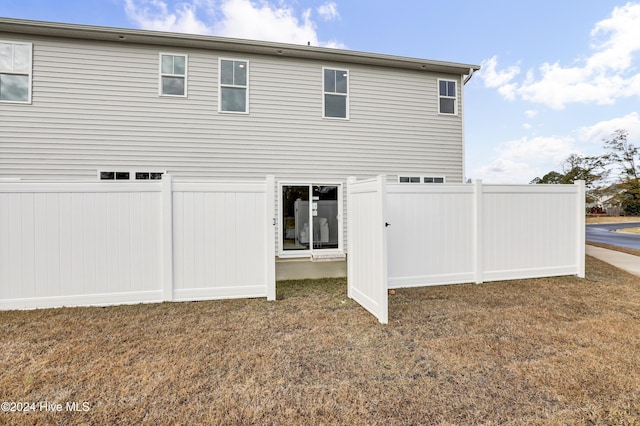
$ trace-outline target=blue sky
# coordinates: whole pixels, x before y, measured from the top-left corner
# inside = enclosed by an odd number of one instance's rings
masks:
[[[553,169],[559,170],[561,161],[573,153],[588,155],[600,153],[603,139],[617,129],[627,129],[632,142],[640,145],[640,1],[538,0],[534,3],[499,0],[445,2],[428,0],[387,1],[374,0],[0,0],[0,16],[48,21],[209,34],[224,36],[336,47],[354,50],[483,65],[483,69],[472,78],[465,88],[466,176],[494,183],[524,183]]]

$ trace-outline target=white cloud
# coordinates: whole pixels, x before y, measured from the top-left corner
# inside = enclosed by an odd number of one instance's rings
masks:
[[[305,10],[302,14],[301,19],[296,18],[294,10],[286,6],[277,7],[265,2],[259,4],[255,4],[248,0],[223,0],[220,7],[224,19],[215,24],[215,33],[223,36],[304,44],[309,42],[313,45],[319,45],[315,24],[310,18],[310,10]]]
[[[533,167],[526,163],[522,162],[516,162],[512,160],[499,158],[484,166],[480,167],[472,171],[473,179],[482,179],[485,183],[508,184],[527,184],[534,178],[541,175],[541,169]]]
[[[616,130],[623,129],[629,131],[629,140],[636,140],[640,139],[640,114],[637,112],[633,112],[625,116],[599,122],[591,126],[586,126],[577,130],[577,134],[581,141],[587,142],[600,143],[605,139],[609,139]]]
[[[318,7],[317,12],[324,20],[329,21],[334,20],[339,18],[339,15],[336,3],[332,1],[330,1]]]
[[[544,104],[554,109],[563,109],[566,103],[585,102],[593,101],[600,104],[612,103],[614,95],[611,82],[600,79],[592,79],[592,75],[585,69],[576,67],[570,68],[563,68],[558,64],[545,64],[540,67],[541,79],[530,78],[524,81],[517,91],[524,100]]]
[[[211,34],[211,28],[196,17],[196,7],[195,3],[186,3],[178,4],[173,11],[169,11],[167,4],[163,1],[159,0],[125,0],[125,12],[128,18],[142,28],[150,30],[174,32],[198,34]]]
[[[486,87],[497,88],[500,94],[502,94],[506,99],[511,100],[515,99],[515,91],[518,85],[510,82],[520,73],[520,68],[517,66],[513,66],[501,71],[497,71],[497,57],[494,56],[481,62],[481,70],[479,73],[479,77],[483,80]]]
[[[480,78],[484,81],[486,86],[493,88],[499,87],[509,83],[515,76],[519,74],[520,70],[518,66],[512,66],[504,70],[498,72],[496,69],[497,65],[497,57],[494,56],[490,58],[483,60],[481,64],[481,70],[479,73]]]
[[[487,182],[500,183],[528,183],[537,176],[541,176],[553,169],[559,169],[560,163],[573,153],[579,152],[574,143],[574,139],[570,137],[560,137],[552,136],[546,137],[522,138],[502,143],[496,150],[497,158],[489,163],[470,172],[472,176]]]
[[[528,118],[535,118],[538,114],[539,112],[536,110],[527,110],[526,109],[525,114]]]
[[[587,67],[591,69],[610,69],[623,71],[629,68],[632,64],[632,60],[634,53],[640,50],[640,4],[634,4],[630,2],[623,6],[614,8],[610,17],[597,23],[591,33],[594,38],[604,34],[604,39],[600,44],[595,44],[594,48],[598,50],[587,62]]]
[[[537,176],[539,177],[553,170],[560,171],[562,162],[572,154],[576,153],[584,155],[597,155],[602,153],[603,140],[609,139],[616,130],[623,129],[628,131],[629,140],[637,146],[640,142],[640,112],[633,112],[626,115],[579,128],[571,132],[571,136],[526,137],[501,143],[495,151],[495,159],[488,163],[470,170],[470,176],[475,179],[481,179],[486,182],[503,183],[527,183]]]
[[[575,149],[573,145],[573,139],[569,137],[537,137],[531,138],[525,137],[515,140],[506,142],[497,149],[501,158],[517,161],[522,161],[526,160],[530,162],[550,161],[558,163],[567,158]]]
[[[497,70],[497,60],[495,56],[483,62],[486,67],[485,87],[496,88],[508,101],[518,97],[529,101],[546,105],[554,109],[562,109],[569,103],[613,104],[620,97],[640,96],[640,75],[633,63],[640,49],[640,3],[630,3],[613,9],[610,17],[595,24],[591,34],[592,38],[597,40],[592,44],[593,53],[588,58],[576,62],[575,66],[565,66],[559,63],[545,63],[538,67],[537,72],[529,69],[524,80],[519,83],[513,81],[519,72],[519,66],[511,66],[503,70]]]
[[[344,47],[342,43],[335,41],[324,42],[319,40],[316,25],[312,18],[312,10],[308,9],[298,13],[283,0],[279,0],[277,4],[264,0],[259,1],[243,0],[188,0],[178,3],[172,3],[168,0],[125,0],[125,11],[129,19],[143,29],[224,36],[229,37],[301,44],[310,43],[315,46]],[[323,5],[321,16],[325,18],[333,14],[337,17],[337,6],[332,1]]]

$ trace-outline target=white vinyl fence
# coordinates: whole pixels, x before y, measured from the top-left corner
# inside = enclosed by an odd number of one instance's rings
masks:
[[[385,214],[384,207],[385,196],[384,191],[385,186],[381,176],[377,178],[356,183],[352,178],[348,181],[347,200],[349,208],[349,221],[348,244],[349,248],[348,263],[348,296],[353,299],[379,319],[381,323],[387,323],[388,301],[387,270],[386,253],[387,247],[386,232],[381,225],[384,221]]]
[[[274,177],[255,183],[197,183],[175,182],[166,174],[161,182],[131,183],[80,182],[48,183],[0,182],[0,309],[33,308],[246,297],[264,297],[275,300],[275,272],[273,218]]]
[[[435,184],[431,185],[386,183],[384,177],[379,177],[385,198],[377,207],[384,215],[384,219],[378,220],[377,229],[386,231],[387,288],[393,288],[503,280],[565,275],[584,277],[584,216],[584,182],[573,185],[484,185],[479,180],[473,184]],[[366,265],[364,258],[356,257],[349,264],[349,286],[353,274],[363,269],[380,267],[373,264]],[[350,218],[348,232],[350,241],[362,238],[361,231]],[[367,183],[350,181],[348,193]],[[348,206],[351,213],[359,199],[351,199]]]

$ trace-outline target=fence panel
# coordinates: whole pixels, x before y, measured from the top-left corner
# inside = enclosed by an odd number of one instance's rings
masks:
[[[474,226],[474,194],[472,185],[443,185],[433,186],[398,184],[388,184],[386,203],[388,220],[390,224],[388,236],[388,268],[390,288],[466,282],[474,281],[474,246],[472,238]]]
[[[159,269],[161,240],[157,231],[161,221],[159,184],[59,183],[14,183],[0,183],[0,309],[53,307],[53,306],[145,302],[162,300]]]
[[[387,217],[390,223],[388,238],[388,284],[390,288],[461,283],[565,275],[576,275],[584,277],[584,184],[568,185],[484,185],[479,181],[473,185],[463,184],[428,185],[388,184],[386,194]]]
[[[172,183],[171,176],[165,175],[162,182],[138,183],[73,182],[43,183],[10,182],[0,184],[0,309],[42,308],[64,306],[98,305],[237,297],[265,297],[275,300],[275,267],[273,221],[273,176],[260,183]]]
[[[211,298],[242,297],[266,297],[268,288],[266,271],[269,263],[274,263],[273,245],[268,245],[265,234],[274,232],[264,219],[272,206],[267,204],[267,189],[263,183],[175,183],[173,196],[174,220],[174,300],[199,300]]]
[[[580,266],[580,234],[584,234],[584,209],[580,209],[580,200],[584,200],[579,185],[531,185],[523,186],[495,185],[485,185],[483,189],[482,219],[483,243],[481,248],[483,269],[482,273],[484,281],[564,275],[581,275]]]

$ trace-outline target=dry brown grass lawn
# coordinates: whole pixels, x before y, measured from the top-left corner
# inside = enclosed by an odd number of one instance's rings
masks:
[[[587,280],[569,277],[399,290],[390,299],[390,323],[384,326],[346,297],[345,280],[279,283],[276,303],[260,299],[106,307],[0,312],[0,401],[65,403],[73,401],[88,402],[88,411],[55,413],[44,411],[0,413],[0,423],[17,424],[265,424],[639,424],[640,415],[640,280],[594,259],[587,258]]]
[[[613,223],[634,222],[640,222],[640,217],[624,216],[586,216],[586,224],[609,223]]]
[[[635,227],[637,228],[625,228],[617,230],[617,232],[635,234],[640,234],[640,227]]]

